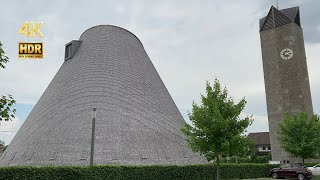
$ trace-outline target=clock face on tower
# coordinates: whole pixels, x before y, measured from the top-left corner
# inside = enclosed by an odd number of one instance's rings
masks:
[[[289,48],[287,48],[283,49],[280,53],[280,57],[285,60],[290,60],[293,56],[293,50]]]

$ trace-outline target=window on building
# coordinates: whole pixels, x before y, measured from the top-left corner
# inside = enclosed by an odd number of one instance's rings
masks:
[[[82,151],[81,154],[80,160],[86,160],[88,155],[88,152],[86,151]]]
[[[271,146],[268,146],[268,150],[271,150]]]
[[[266,150],[266,148],[267,147],[263,146],[263,150]]]
[[[65,57],[66,59],[70,57],[71,53],[71,45],[73,44],[70,44],[66,46],[65,55]]]

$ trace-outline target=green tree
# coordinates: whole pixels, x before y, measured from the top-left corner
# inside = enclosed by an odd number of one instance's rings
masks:
[[[209,156],[216,159],[217,167],[217,179],[219,179],[219,169],[220,157],[221,155],[230,153],[233,147],[233,151],[240,150],[240,146],[235,143],[240,136],[253,121],[252,117],[247,117],[243,119],[239,117],[245,106],[247,101],[243,98],[239,103],[235,104],[233,99],[228,96],[228,92],[226,88],[222,89],[219,81],[215,79],[213,87],[207,81],[206,88],[206,96],[202,95],[201,98],[201,102],[200,106],[193,102],[192,107],[192,112],[188,114],[192,125],[186,124],[182,131],[187,137],[188,143],[193,151],[201,153],[207,157]]]
[[[286,115],[283,123],[279,124],[279,131],[278,129],[279,140],[283,149],[289,153],[294,157],[302,158],[303,164],[305,159],[311,158],[315,158],[319,152],[320,146],[320,123],[318,115],[309,116],[306,112],[302,112],[295,115]]]
[[[7,121],[10,120],[16,116],[14,115],[17,110],[12,108],[12,107],[15,103],[16,102],[11,95],[6,95],[8,96],[3,95],[1,96],[0,97],[0,121],[5,120],[3,121]],[[0,41],[0,68],[5,68],[5,65],[8,61],[9,63],[9,58],[6,56],[4,51],[2,47],[2,43]]]
[[[0,43],[0,68],[5,68],[5,65],[8,61],[9,63],[9,59],[5,54],[4,49],[3,51],[1,40]]]
[[[233,146],[229,146],[230,148],[224,150],[224,153],[221,154],[222,156],[227,157],[233,157],[235,163],[239,163],[239,158],[245,158],[247,159],[255,156],[256,152],[256,148],[254,142],[243,135],[237,135],[239,136],[235,136],[230,142],[230,144]],[[208,161],[214,160],[215,158],[214,153],[209,153],[205,155]]]
[[[242,157],[251,157],[255,155],[256,153],[256,148],[254,142],[246,137],[247,136],[239,135],[238,136],[234,136],[236,137],[231,141],[231,145],[233,146],[230,146],[229,151],[227,155],[231,156]]]
[[[5,120],[3,121],[8,121],[15,117],[15,115],[16,109],[12,109],[12,107],[15,103],[16,102],[11,95],[5,96],[4,95],[0,97],[0,121]]]

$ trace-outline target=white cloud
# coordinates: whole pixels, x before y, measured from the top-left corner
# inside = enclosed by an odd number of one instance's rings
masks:
[[[122,4],[117,4],[115,7],[115,12],[120,13],[120,14],[125,12],[126,11],[126,7]]]
[[[127,26],[131,28],[130,29],[134,31],[138,27],[140,22],[140,18],[142,14],[143,5],[140,0],[136,0],[132,1],[130,5],[131,5],[131,8],[128,10],[130,11],[129,20]],[[144,16],[146,15],[144,14],[143,14]]]
[[[161,3],[156,4],[152,6],[151,11],[151,16],[158,18],[169,18],[178,19],[186,16],[187,11],[182,11],[184,10],[177,8],[179,7],[178,4],[174,4],[177,6],[172,6],[174,5],[168,2],[164,2],[166,3],[161,2]]]
[[[18,117],[16,117],[11,121],[1,121],[0,124],[0,140],[5,142],[6,145],[8,145],[11,141],[16,133],[19,129],[22,124]]]
[[[255,115],[244,112],[240,114],[240,118],[250,117],[252,116],[253,121],[252,125],[250,125],[247,129],[247,134],[254,132],[268,132],[269,130],[268,122],[268,118],[267,115]]]
[[[248,133],[255,132],[268,132],[269,130],[268,121],[268,117],[266,116],[253,115],[253,118],[254,120],[251,126],[249,126],[248,130],[247,128]]]
[[[306,50],[308,67],[309,75],[311,90],[312,97],[314,110],[315,113],[320,114],[320,103],[319,98],[320,100],[320,83],[319,79],[320,75],[319,67],[320,67],[319,55],[320,43],[315,43],[317,44],[311,43],[313,44],[306,44]]]
[[[248,101],[248,105],[244,112],[255,115],[257,120],[252,126],[252,130],[264,130],[268,127],[266,122],[266,111],[263,72],[258,27],[258,20],[268,12],[270,2],[263,2],[250,0],[242,1],[206,1],[202,2],[188,1],[165,1],[158,2],[138,0],[126,3],[99,1],[95,4],[80,0],[75,3],[64,1],[60,1],[52,3],[47,2],[45,7],[42,2],[32,4],[32,8],[40,10],[30,12],[28,3],[24,7],[18,6],[18,2],[12,1],[13,5],[8,3],[0,20],[7,26],[3,30],[1,39],[7,54],[11,58],[6,70],[0,70],[0,94],[8,93],[13,94],[18,103],[35,104],[63,62],[64,50],[65,43],[78,38],[84,30],[98,24],[113,24],[121,26],[136,34],[142,42],[147,52],[177,105],[184,112],[190,110],[192,101],[200,102],[200,93],[204,93],[206,80],[212,82],[216,76],[220,81],[222,85],[227,87],[231,96],[238,100],[244,96]],[[44,21],[43,30],[46,53],[45,60],[17,60],[17,42],[24,40],[17,32],[18,29],[25,20]],[[320,44],[306,44],[311,88],[316,112],[320,113],[320,85],[318,68],[320,65],[318,60]],[[301,14],[307,14],[305,9]],[[285,6],[282,0],[281,7]]]
[[[249,16],[251,12],[240,13],[236,16],[230,16],[230,14],[240,12],[239,4],[235,3],[224,9],[221,9],[216,12],[208,8],[203,8],[201,12],[207,16],[200,16],[184,22],[182,27],[166,26],[159,29],[145,29],[141,35],[141,39],[144,44],[147,51],[170,92],[181,109],[185,109],[190,107],[192,101],[199,99],[200,93],[204,91],[206,80],[212,82],[216,76],[220,80],[223,85],[227,85],[231,95],[239,99],[244,96],[257,95],[264,96],[264,89],[258,29],[256,26],[258,22],[255,17]],[[195,11],[188,11],[188,17],[198,13]],[[254,5],[248,5],[254,9]],[[215,6],[210,4],[209,6]]]

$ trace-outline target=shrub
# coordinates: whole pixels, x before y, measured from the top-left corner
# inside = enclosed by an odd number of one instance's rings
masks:
[[[319,163],[313,162],[308,162],[304,163],[305,166],[310,167],[314,166],[315,165],[320,163],[318,162]]]
[[[15,179],[28,179],[32,180],[45,179],[52,180],[50,179],[69,180],[106,180],[104,179],[113,180],[150,180],[148,179],[157,180],[198,180],[215,179],[216,169],[214,165],[207,164],[205,165],[165,165],[143,166],[122,166],[102,165],[90,167],[91,166],[72,166],[50,167],[51,166],[39,167],[22,166],[12,167],[0,167],[0,180]],[[272,168],[277,167],[277,165],[259,164],[221,164],[221,178],[224,179],[255,178],[268,177],[269,173]]]
[[[270,159],[271,161],[271,155],[266,155],[262,156],[254,156],[250,158],[240,157],[238,157],[238,163],[262,163],[264,164],[269,162]],[[232,156],[234,157],[230,157],[230,161],[229,159],[228,163],[236,163],[236,157]],[[226,158],[223,158],[221,161],[221,162],[226,163]]]

